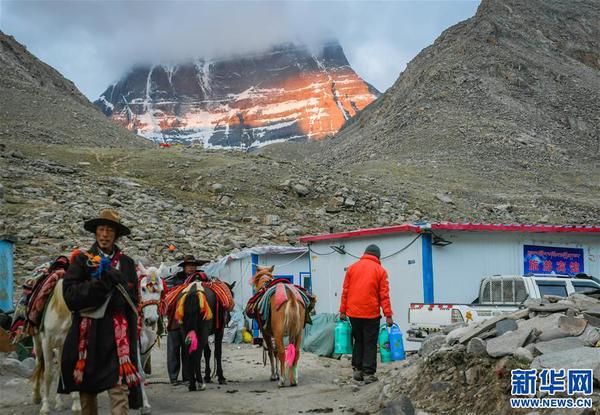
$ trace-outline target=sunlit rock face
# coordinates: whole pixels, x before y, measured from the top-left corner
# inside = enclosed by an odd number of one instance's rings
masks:
[[[207,147],[257,147],[276,142],[291,140],[317,140],[336,133],[347,120],[378,97],[379,92],[359,77],[350,66],[341,46],[335,41],[324,45],[318,53],[313,53],[306,46],[290,45],[279,46],[263,53],[216,60],[197,59],[191,62],[174,65],[137,66],[125,76],[107,89],[95,103],[111,119],[146,138],[162,142],[188,142],[199,140]]]

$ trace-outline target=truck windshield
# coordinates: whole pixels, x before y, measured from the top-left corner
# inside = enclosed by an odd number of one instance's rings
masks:
[[[547,281],[538,281],[537,284],[539,288],[540,293],[543,297],[547,295],[566,297],[567,293],[566,284],[562,283]]]

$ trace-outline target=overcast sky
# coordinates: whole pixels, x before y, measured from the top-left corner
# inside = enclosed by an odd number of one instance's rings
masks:
[[[273,1],[252,2],[206,1],[105,1],[62,1],[0,0],[0,30],[27,46],[28,50],[72,80],[89,99],[94,100],[113,82],[121,77],[136,63],[185,60],[189,56],[224,56],[234,53],[255,52],[283,42],[301,42],[316,46],[324,39],[339,39],[352,66],[360,76],[382,91],[390,87],[409,62],[420,50],[429,45],[447,28],[474,15],[480,0],[460,1],[390,1],[386,2],[298,1],[293,2]]]

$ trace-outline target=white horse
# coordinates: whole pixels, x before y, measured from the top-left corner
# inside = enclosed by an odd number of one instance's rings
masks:
[[[37,404],[42,403],[40,414],[45,415],[50,413],[49,397],[54,373],[60,377],[62,351],[64,343],[72,323],[71,313],[64,300],[62,287],[63,283],[61,278],[54,288],[53,293],[46,307],[41,331],[37,330],[33,336],[36,359],[35,369],[31,379],[33,384],[33,402]],[[144,274],[150,276],[143,278],[140,282],[140,308],[143,315],[143,322],[138,351],[139,355],[140,371],[143,377],[143,368],[150,355],[151,348],[157,342],[157,334],[156,329],[159,318],[159,302],[163,288],[162,281],[158,275],[164,271],[161,263],[161,269],[152,268],[144,269]],[[78,392],[73,392],[71,409],[74,414],[82,411]],[[151,408],[142,382],[143,406],[140,411],[143,415],[150,413]],[[56,394],[55,407],[57,411],[62,411],[64,407],[61,394]],[[43,395],[41,391],[41,380],[44,379]],[[55,369],[55,358],[57,368]]]
[[[60,279],[53,290],[53,294],[46,307],[41,331],[37,330],[33,336],[36,359],[36,366],[32,376],[33,390],[33,404],[43,403],[39,414],[50,414],[49,398],[54,371],[60,378],[61,361],[63,346],[72,322],[71,312],[68,308],[64,300],[62,287],[64,282]],[[81,412],[81,406],[78,392],[71,393],[72,401],[71,412]],[[56,394],[56,411],[64,410],[61,394]],[[42,396],[40,392],[40,384],[43,377],[45,385]],[[57,362],[55,371],[54,365],[55,357]]]
[[[161,262],[160,268],[152,267],[145,268],[140,262],[138,267],[139,285],[139,308],[142,315],[142,327],[139,342],[139,352],[140,372],[145,379],[144,369],[150,357],[152,348],[159,341],[159,325],[162,324],[162,317],[159,312],[160,306],[160,302],[163,292],[163,285],[161,276],[164,272],[164,266]],[[141,410],[141,414],[147,414],[151,412],[151,407],[142,381],[142,388],[143,406]]]

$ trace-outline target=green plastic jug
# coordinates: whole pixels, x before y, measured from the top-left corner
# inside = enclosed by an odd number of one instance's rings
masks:
[[[389,336],[389,332],[386,324],[382,324],[380,328],[378,341],[380,353],[380,358],[382,363],[387,363],[392,361],[390,342]]]
[[[349,320],[341,320],[337,319],[334,336],[335,341],[334,344],[334,354],[352,354],[351,327]]]

